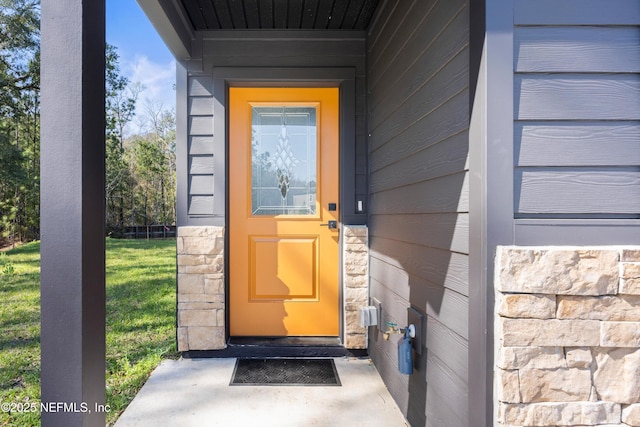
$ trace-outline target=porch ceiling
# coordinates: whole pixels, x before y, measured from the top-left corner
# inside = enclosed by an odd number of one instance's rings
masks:
[[[364,30],[368,27],[379,0],[178,0],[194,30],[263,29],[323,29]]]

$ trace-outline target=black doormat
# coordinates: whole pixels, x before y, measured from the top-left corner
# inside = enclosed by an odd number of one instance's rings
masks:
[[[333,359],[285,359],[237,359],[230,385],[265,386],[280,385],[307,386],[337,386],[341,385]]]

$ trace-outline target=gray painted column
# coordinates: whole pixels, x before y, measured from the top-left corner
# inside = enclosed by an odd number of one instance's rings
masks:
[[[51,406],[52,411],[42,413],[42,426],[105,426],[105,412],[96,411],[96,406],[105,404],[105,320],[104,157],[105,125],[104,100],[105,0],[42,0],[41,42],[42,56],[41,87],[41,238],[41,401]]]
[[[469,305],[469,419],[476,425],[493,426],[497,415],[494,410],[493,393],[494,344],[493,329],[494,293],[493,285],[494,275],[493,263],[497,246],[513,244],[513,34],[513,0],[472,0],[473,38],[472,43],[474,68],[471,75],[477,76],[470,126],[470,231],[469,284],[470,288]],[[478,19],[485,19],[485,33],[483,39],[480,29]]]

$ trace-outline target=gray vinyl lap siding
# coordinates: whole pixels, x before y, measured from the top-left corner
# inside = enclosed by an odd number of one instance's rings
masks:
[[[369,185],[369,204],[371,296],[381,301],[384,321],[406,325],[408,306],[426,314],[423,352],[416,362],[417,368],[411,376],[400,375],[397,368],[396,336],[385,342],[378,333],[371,336],[369,351],[385,382],[412,426],[467,426],[468,363],[469,227],[468,155],[469,127],[469,8],[466,1],[411,1],[397,0],[384,3],[370,31],[368,39]]]
[[[640,3],[636,1],[570,0],[549,3],[555,12],[547,14],[543,4],[519,0],[514,2],[514,211],[516,218],[608,218],[613,219],[640,218]]]
[[[212,79],[211,75],[192,75],[188,77],[187,88],[188,134],[187,139],[188,185],[187,214],[193,216],[206,216],[223,215],[224,212],[214,206],[214,182],[215,178],[214,155],[214,122],[213,117],[214,105]]]

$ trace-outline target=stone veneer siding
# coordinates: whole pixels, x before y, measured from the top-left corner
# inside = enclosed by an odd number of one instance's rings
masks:
[[[224,349],[226,345],[225,336],[225,320],[226,316],[225,295],[224,260],[225,232],[224,227],[179,227],[177,241],[178,289],[177,293],[178,327],[177,331],[178,351]],[[368,269],[368,235],[366,226],[343,226],[342,230],[343,240],[342,246],[345,334],[345,348],[360,349],[366,348],[367,342],[366,329],[359,326],[359,307],[367,305],[369,292]]]
[[[497,426],[640,426],[640,247],[498,247],[496,260],[495,351],[495,393]]]
[[[359,308],[368,305],[369,291],[369,275],[368,228],[364,226],[343,226],[342,231],[344,241],[342,247],[343,269],[344,308],[345,330],[345,347],[351,349],[367,349],[367,328],[360,327]]]
[[[178,227],[177,248],[177,281],[178,285],[177,296],[177,329],[178,351],[224,349],[226,345],[225,336],[225,295],[224,262],[225,231],[223,227],[189,227]]]

